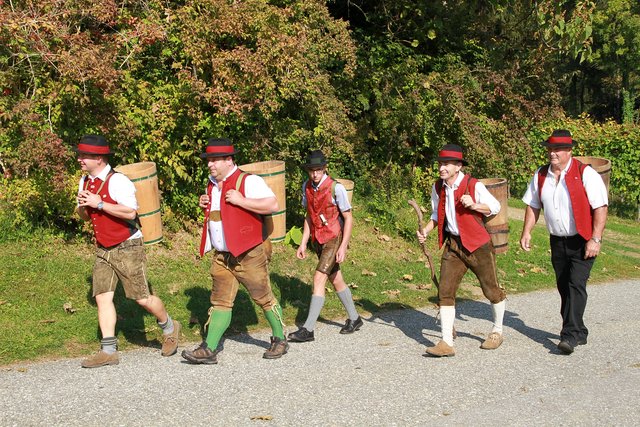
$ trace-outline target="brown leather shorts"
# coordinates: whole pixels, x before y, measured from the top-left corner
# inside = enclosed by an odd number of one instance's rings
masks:
[[[252,299],[264,310],[269,310],[278,303],[272,292],[268,269],[267,252],[271,245],[263,243],[236,257],[227,252],[216,252],[213,259],[210,272],[213,282],[210,300],[214,307],[232,308],[237,294],[240,283],[244,286]]]
[[[119,281],[121,281],[127,298],[137,300],[149,297],[150,293],[146,273],[146,257],[142,239],[138,238],[125,241],[109,249],[98,247],[96,251],[96,257],[93,272],[93,296],[108,292],[114,292]]]
[[[491,303],[499,303],[507,297],[503,288],[499,285],[497,276],[495,252],[491,240],[470,254],[462,245],[459,238],[452,236],[446,242],[442,256],[440,269],[439,302],[441,306],[450,306],[455,305],[455,296],[464,274],[470,269],[477,277],[484,295]]]
[[[321,245],[316,240],[312,244],[312,248],[316,253],[319,259],[318,263],[315,270],[330,276],[334,274],[340,270],[339,264],[336,261],[336,255],[341,243],[342,237],[342,232],[338,236]]]

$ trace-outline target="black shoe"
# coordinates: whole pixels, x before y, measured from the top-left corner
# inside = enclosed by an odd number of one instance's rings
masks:
[[[363,326],[363,322],[360,316],[358,316],[358,317],[355,321],[351,321],[351,319],[347,319],[346,323],[345,323],[344,327],[341,328],[340,333],[341,334],[350,334],[358,330]]]
[[[563,340],[557,345],[558,349],[565,354],[569,354],[573,353],[574,349],[574,345],[573,345],[567,341]]]
[[[582,337],[584,338],[579,338],[577,341],[577,345],[586,345],[587,343],[587,337]]]
[[[203,342],[200,346],[192,351],[187,350],[183,350],[182,357],[192,364],[217,364],[217,355],[219,352],[218,350],[212,351],[207,346],[206,342]]]
[[[303,327],[299,327],[298,331],[290,333],[287,338],[291,342],[305,342],[314,341],[314,331],[309,331]]]

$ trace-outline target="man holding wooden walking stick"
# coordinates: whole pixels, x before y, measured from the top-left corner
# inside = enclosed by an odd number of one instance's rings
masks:
[[[426,348],[427,354],[437,357],[455,356],[454,343],[455,295],[462,278],[469,268],[478,278],[484,295],[492,303],[493,319],[493,330],[481,345],[482,349],[497,349],[503,342],[502,333],[506,294],[497,281],[495,252],[491,239],[482,222],[482,217],[497,214],[500,210],[500,204],[479,180],[464,174],[461,170],[467,163],[463,157],[462,148],[454,144],[446,144],[439,153],[438,159],[440,178],[433,186],[431,195],[432,211],[431,219],[424,228],[417,232],[419,242],[423,245],[429,232],[437,228],[440,247],[445,246],[441,261],[438,295],[440,308],[442,339],[436,346]]]

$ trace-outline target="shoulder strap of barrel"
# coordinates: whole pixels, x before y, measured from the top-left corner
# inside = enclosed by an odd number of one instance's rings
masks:
[[[244,180],[248,176],[252,174],[242,171],[241,170],[237,180],[236,181],[235,187],[236,191],[240,191],[240,189]],[[264,222],[264,216],[266,215],[259,215],[259,216]]]
[[[475,204],[476,199],[475,192],[475,188],[478,180],[470,175],[466,175],[460,185],[465,185],[463,194],[470,195]],[[478,214],[474,214],[473,216],[479,224],[483,226],[486,230],[486,225],[484,221]]]
[[[335,179],[331,178],[329,179],[332,179],[331,190],[331,192],[333,200],[335,200],[338,212],[341,217],[343,216],[343,214],[339,207],[337,206],[337,202],[335,189],[338,182]]]
[[[248,174],[246,172],[242,171],[241,170],[237,180],[236,181],[236,187],[235,189],[239,192],[243,181]]]
[[[142,230],[142,226],[138,215],[136,212],[136,217],[133,219],[128,219],[120,218],[125,222],[131,227],[136,229],[140,231]],[[111,168],[107,175],[107,177],[105,181],[106,184],[115,173],[120,173],[122,172],[117,172],[112,168]]]
[[[466,185],[465,189],[464,194],[471,195],[472,198],[475,203],[475,188],[478,181],[477,179],[469,175],[467,175],[465,181],[466,181]]]
[[[442,179],[438,179],[435,184],[436,194],[440,195],[441,190],[443,185],[443,183]]]

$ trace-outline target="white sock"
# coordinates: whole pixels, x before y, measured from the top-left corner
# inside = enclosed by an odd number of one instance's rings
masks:
[[[455,316],[455,306],[440,306],[440,320],[441,324],[442,338],[448,345],[452,346],[454,345],[453,336],[453,331]]]
[[[492,308],[493,316],[493,327],[492,332],[496,332],[502,334],[503,328],[503,320],[505,311],[506,299],[496,304],[491,304]]]

